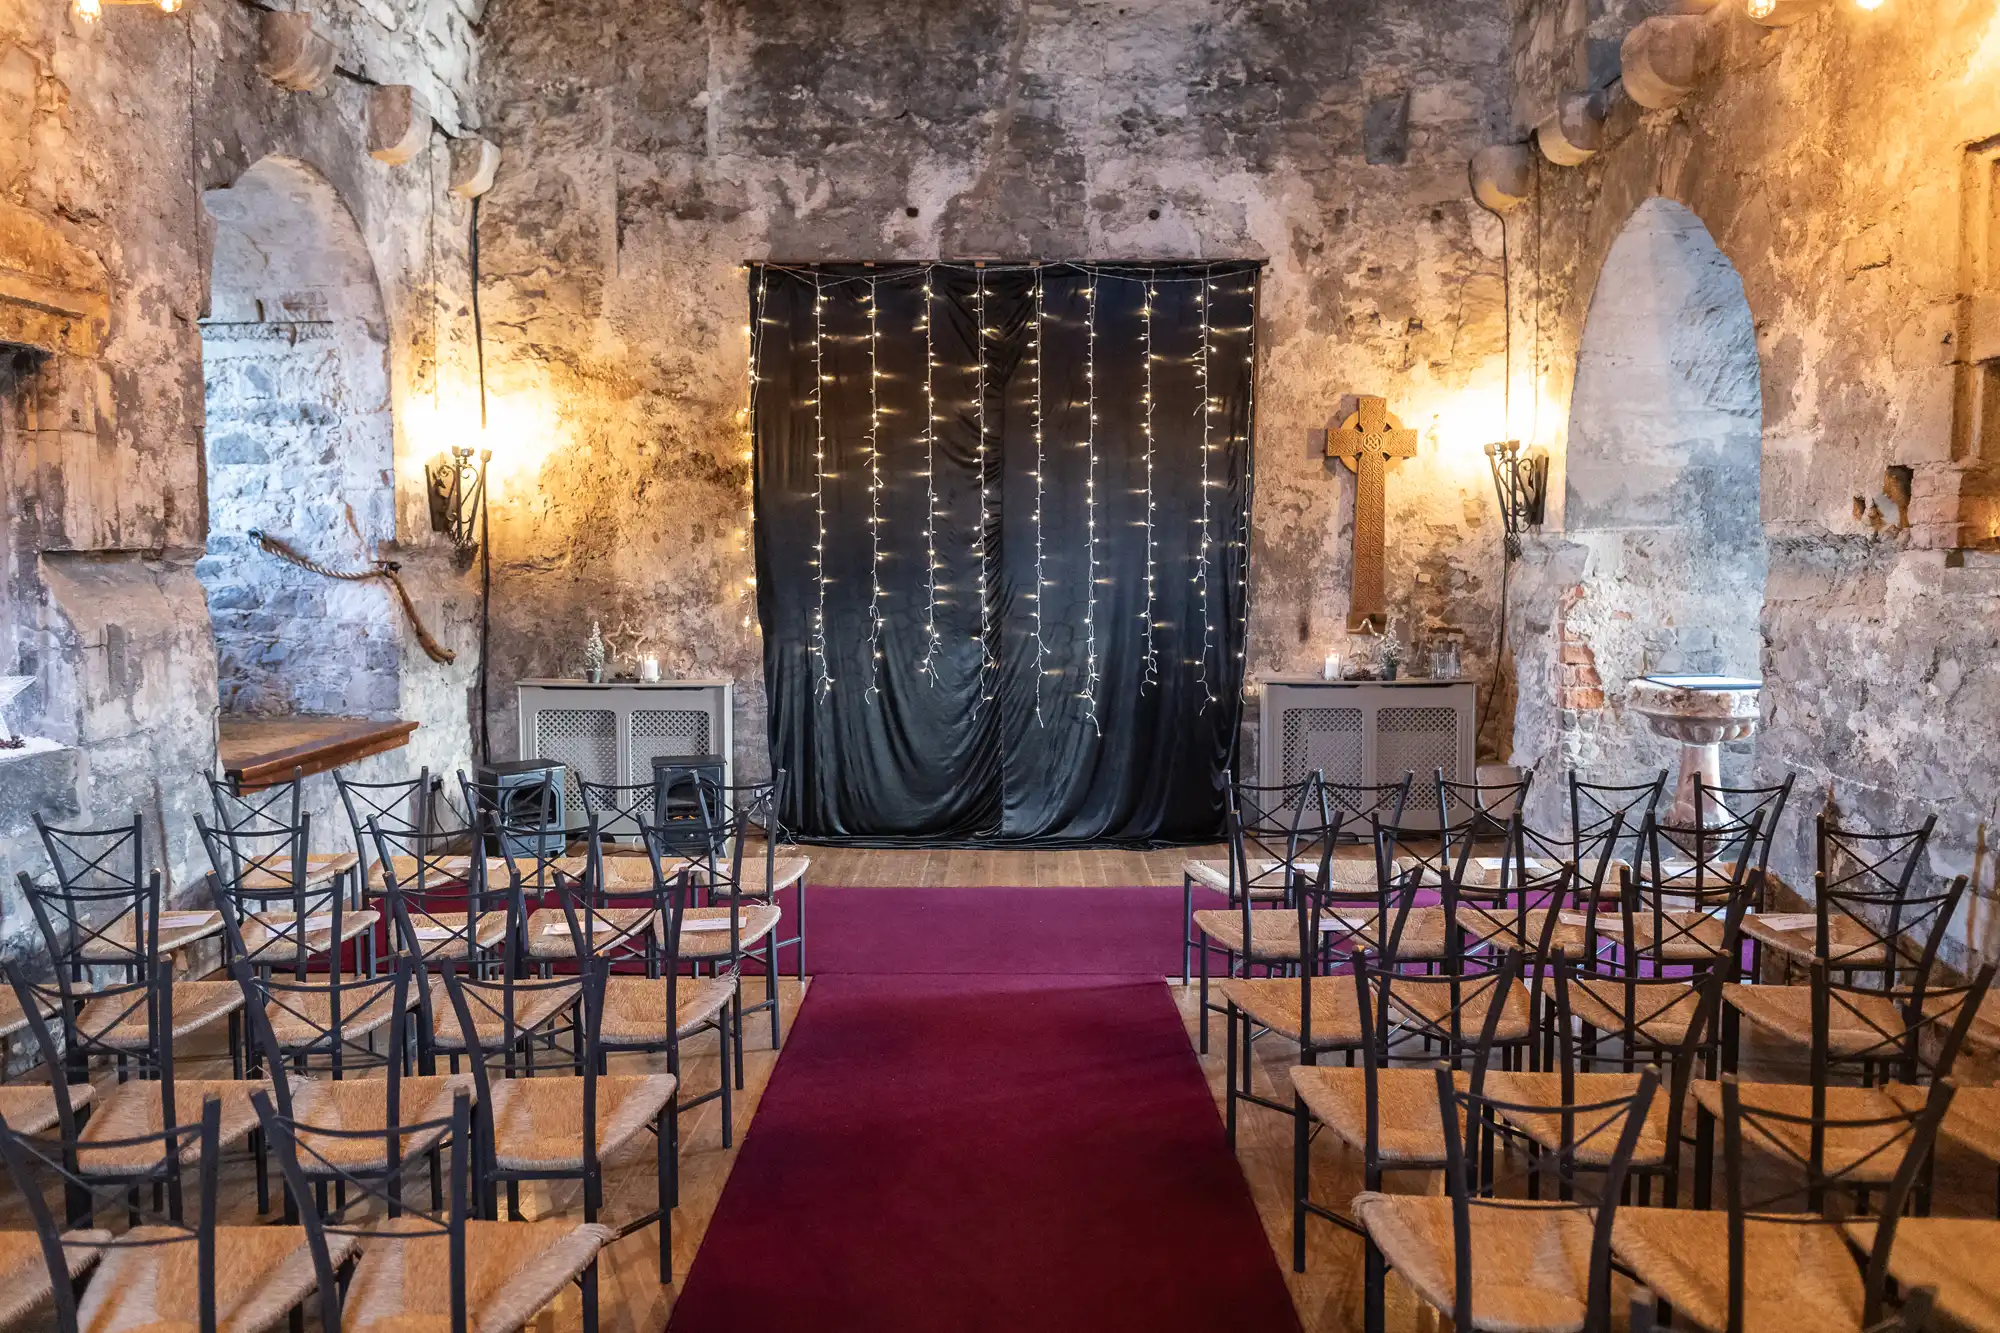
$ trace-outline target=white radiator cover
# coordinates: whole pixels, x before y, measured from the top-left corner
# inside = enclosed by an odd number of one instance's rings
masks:
[[[610,682],[599,684],[563,679],[524,680],[517,684],[520,756],[564,763],[569,810],[583,810],[579,780],[626,785],[651,781],[653,758],[664,755],[719,755],[725,763],[725,781],[733,783],[732,679],[667,680],[658,683]]]
[[[1416,773],[1410,808],[1412,816],[1435,805],[1433,775],[1439,768],[1450,781],[1471,782],[1475,775],[1476,733],[1476,685],[1470,681],[1413,680],[1392,682],[1328,681],[1309,676],[1282,676],[1261,679],[1258,784],[1277,785],[1302,780],[1316,769],[1334,783],[1377,784],[1399,781],[1405,772]]]

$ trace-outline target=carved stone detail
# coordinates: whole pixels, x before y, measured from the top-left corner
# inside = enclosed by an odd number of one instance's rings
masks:
[[[1689,94],[1711,66],[1713,49],[1706,20],[1701,15],[1663,15],[1646,19],[1625,36],[1621,50],[1621,77],[1627,95],[1649,110],[1665,110],[1677,104]]]
[[[408,85],[380,85],[371,91],[368,109],[368,150],[371,156],[390,165],[401,165],[411,161],[424,146],[429,136],[431,125],[429,110],[415,88]]]
[[[497,144],[482,138],[472,137],[453,140],[450,145],[449,192],[458,198],[471,199],[482,195],[492,187],[501,159],[501,151]]]
[[[278,86],[294,92],[316,92],[322,88],[332,73],[336,58],[336,48],[330,39],[313,30],[310,13],[272,11],[263,14],[260,22],[262,51],[257,69]]]
[[[1605,100],[1600,93],[1573,92],[1562,95],[1555,110],[1536,127],[1536,140],[1545,157],[1554,164],[1562,166],[1578,166],[1587,161],[1605,146]]]
[[[1526,144],[1494,144],[1478,150],[1470,160],[1469,169],[1471,188],[1477,200],[1488,209],[1497,213],[1506,213],[1525,201],[1532,189],[1532,151]]]

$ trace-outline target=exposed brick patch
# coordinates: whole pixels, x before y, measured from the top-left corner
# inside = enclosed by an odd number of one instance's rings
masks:
[[[1581,584],[1566,589],[1560,598],[1557,620],[1559,678],[1558,693],[1559,707],[1566,711],[1601,711],[1607,704],[1593,650],[1572,625],[1571,612],[1586,594]]]

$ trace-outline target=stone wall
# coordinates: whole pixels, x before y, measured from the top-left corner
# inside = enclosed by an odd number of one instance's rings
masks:
[[[1320,436],[1351,393],[1380,393],[1422,437],[1418,456],[1389,475],[1390,598],[1407,632],[1445,621],[1468,631],[1471,671],[1485,673],[1496,628],[1500,531],[1481,445],[1503,433],[1501,229],[1465,195],[1465,158],[1506,123],[1506,26],[1499,8],[1458,3],[1044,4],[997,0],[948,5],[669,0],[652,6],[513,0],[495,10],[484,59],[483,106],[510,160],[484,211],[483,252],[496,430],[512,433],[496,463],[495,681],[577,672],[592,619],[628,651],[641,642],[674,673],[736,677],[739,772],[766,764],[761,655],[750,591],[745,260],[1265,258],[1249,671],[1310,670],[1344,641],[1352,477],[1322,455]],[[496,690],[496,748],[512,741],[511,689]]]
[[[2000,128],[2000,18],[1990,3],[1890,3],[1875,12],[1832,3],[1785,29],[1756,27],[1733,4],[1708,16],[1717,67],[1672,111],[1619,111],[1606,148],[1581,167],[1538,166],[1539,193],[1513,215],[1516,291],[1539,393],[1540,440],[1562,461],[1578,354],[1600,273],[1628,218],[1653,195],[1678,201],[1699,218],[1741,278],[1754,323],[1762,387],[1762,518],[1770,565],[1760,618],[1765,689],[1754,771],[1800,776],[1794,813],[1780,832],[1779,868],[1795,883],[1810,883],[1811,817],[1822,806],[1881,828],[1911,827],[1933,812],[1940,817],[1930,870],[1973,875],[1978,898],[1957,926],[1966,944],[1994,956],[1992,833],[2000,765],[1984,738],[1999,707],[2000,556],[1980,546],[1991,533],[1927,516],[1922,505],[1990,465],[2000,441],[1969,429],[1957,392],[1979,351],[1966,341],[1987,276],[1968,250],[1983,245],[1993,200],[1975,165]],[[1524,563],[1513,623],[1520,693],[1514,744],[1518,763],[1542,764],[1559,746],[1557,627],[1581,564],[1555,522]],[[1567,0],[1516,0],[1516,134],[1524,134],[1585,78]]]
[[[300,161],[329,180],[365,235],[386,315],[388,395],[396,417],[393,539],[376,546],[404,561],[414,595],[460,663],[436,668],[404,637],[398,712],[421,722],[412,748],[372,762],[379,770],[465,762],[475,589],[430,534],[421,465],[464,434],[472,362],[465,308],[467,207],[447,195],[444,132],[411,164],[393,168],[366,155],[366,84],[338,73],[321,94],[285,93],[258,73],[259,11],[227,0],[195,0],[178,15],[111,6],[93,28],[43,0],[0,0],[0,208],[0,340],[12,370],[0,392],[0,499],[4,499],[6,596],[0,600],[0,671],[38,677],[14,711],[16,723],[65,747],[0,773],[0,949],[19,949],[32,926],[12,887],[14,870],[47,870],[27,820],[35,812],[75,825],[108,823],[144,811],[156,853],[177,892],[205,865],[190,820],[207,803],[201,777],[215,765],[216,647],[195,566],[207,539],[202,345],[212,229],[200,199],[272,153]],[[422,86],[445,133],[471,125],[476,9],[448,0],[333,1],[317,7],[349,74]],[[314,808],[331,809],[323,779],[314,786]],[[346,843],[325,821],[315,841]]]

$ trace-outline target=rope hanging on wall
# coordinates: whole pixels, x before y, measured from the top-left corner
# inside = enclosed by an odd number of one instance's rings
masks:
[[[248,534],[266,552],[307,571],[335,580],[356,582],[377,579],[386,580],[394,590],[422,648],[433,661],[448,665],[455,661],[456,654],[440,644],[428,630],[398,575],[399,563],[376,559],[373,569],[357,571],[335,570],[310,559],[282,540],[254,528]]]

